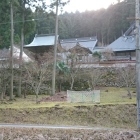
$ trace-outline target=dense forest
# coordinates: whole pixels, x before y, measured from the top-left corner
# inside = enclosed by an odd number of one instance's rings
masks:
[[[59,35],[61,39],[68,38],[82,37],[93,36],[97,36],[98,39],[100,43],[99,45],[106,45],[112,42],[113,41],[125,32],[133,21],[132,20],[128,20],[127,18],[132,17],[134,17],[135,13],[135,5],[134,1],[126,0],[122,2],[117,1],[119,2],[118,3],[114,5],[109,5],[111,6],[107,9],[101,9],[97,11],[86,11],[81,13],[77,11],[78,12],[72,13],[68,13],[66,12],[60,15],[59,16]],[[36,32],[37,33],[39,34],[54,33],[54,26],[55,16],[52,12],[49,14],[42,10],[43,9],[39,9],[35,11],[36,18],[39,19],[43,19],[43,17],[47,18],[42,21],[40,20],[37,21]]]
[[[129,20],[126,18],[130,17],[134,17],[135,13],[135,3],[131,0],[118,1],[118,3],[113,5],[110,5],[108,9],[102,9],[95,11],[86,11],[81,13],[77,11],[78,12],[72,13],[67,13],[67,12],[59,14],[59,35],[60,39],[68,38],[83,37],[93,36],[97,36],[99,43],[99,47],[100,45],[104,46],[110,43],[124,33],[134,20]],[[15,42],[16,44],[20,43],[20,34],[21,24],[22,26],[21,18],[22,10],[24,10],[24,20],[25,20],[24,24],[25,44],[30,43],[35,35],[36,34],[49,34],[54,33],[55,25],[55,14],[52,9],[51,11],[47,10],[47,6],[44,6],[36,7],[34,11],[32,9],[32,5],[28,3],[28,6],[25,7],[25,11],[22,7],[22,5],[18,4],[15,2],[14,15],[14,28]],[[0,24],[1,22],[0,31],[0,48],[7,47],[9,47],[10,41],[10,8],[8,0],[3,1],[0,1]],[[19,0],[14,0],[17,1]]]

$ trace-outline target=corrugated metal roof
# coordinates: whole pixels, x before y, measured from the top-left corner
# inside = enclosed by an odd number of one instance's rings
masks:
[[[34,39],[33,40],[30,44],[23,46],[26,47],[31,47],[44,46],[50,46],[54,45],[55,37],[55,35],[47,35],[43,34],[45,35],[35,35]]]
[[[108,46],[107,45],[106,49],[113,49],[111,50],[115,52],[120,51],[124,51],[135,50],[136,49],[135,46],[135,37],[133,36],[122,36],[120,37]]]

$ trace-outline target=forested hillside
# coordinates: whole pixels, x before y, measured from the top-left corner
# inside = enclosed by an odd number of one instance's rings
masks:
[[[99,41],[103,43],[103,45],[109,44],[110,43],[122,34],[122,33],[126,31],[126,30],[130,25],[130,24],[134,21],[126,19],[129,17],[134,17],[135,10],[134,2],[132,5],[132,0],[130,4],[130,2],[122,2],[115,5],[111,5],[108,9],[103,9],[96,11],[88,11],[81,13],[78,12],[74,13],[66,13],[60,16],[60,20],[59,31],[60,38],[67,38],[78,37],[93,36],[97,36]]]
[[[117,1],[119,2],[118,3],[114,5],[109,5],[111,6],[107,9],[101,9],[97,11],[86,11],[81,13],[77,11],[76,13],[64,13],[59,15],[59,35],[61,39],[64,38],[87,37],[85,36],[97,36],[100,43],[97,45],[106,45],[110,43],[123,34],[133,21],[126,18],[130,17],[134,17],[135,9],[135,5],[134,1],[130,0],[125,0],[122,2]],[[32,40],[35,34],[47,34],[54,33],[55,25],[55,13],[53,13],[53,10],[49,13],[46,7],[37,7],[35,11],[33,13],[32,9],[31,4],[27,3],[26,5],[31,5],[25,7],[25,12],[24,10],[25,18],[25,32],[24,30],[25,36],[25,44],[30,43]],[[7,47],[11,46],[10,45],[10,6],[8,0],[4,0],[6,1],[0,1],[0,24],[1,22],[0,31],[0,48]],[[15,0],[14,7],[14,28],[15,42],[16,44],[20,43],[20,36],[21,23],[22,7],[18,1],[19,0]],[[36,19],[33,22],[32,19]]]
[[[135,13],[135,3],[130,0],[126,0],[122,2],[118,2],[118,3],[114,5],[109,5],[111,6],[107,9],[101,9],[97,11],[86,11],[81,13],[77,11],[76,13],[69,13],[65,12],[64,14],[59,15],[59,35],[61,39],[64,38],[87,37],[85,36],[97,36],[100,43],[99,45],[106,45],[112,42],[113,41],[125,32],[132,22],[134,22],[133,20],[129,20],[126,18],[130,17],[134,17]],[[41,9],[37,9],[34,14],[36,18],[41,20],[37,20],[36,34],[37,33],[39,34],[44,33],[54,33],[55,16],[56,15],[52,12],[49,14],[44,11]]]

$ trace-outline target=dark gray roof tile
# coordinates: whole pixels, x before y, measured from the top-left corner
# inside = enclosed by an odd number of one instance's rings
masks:
[[[54,45],[55,35],[47,35],[43,34],[45,35],[36,35],[33,40],[30,44],[23,46],[26,47],[31,47],[44,46],[50,46]]]
[[[135,50],[135,37],[133,36],[122,36],[120,37],[109,45],[110,46],[105,47],[108,49],[112,49],[112,51],[117,52],[118,51],[122,51]]]

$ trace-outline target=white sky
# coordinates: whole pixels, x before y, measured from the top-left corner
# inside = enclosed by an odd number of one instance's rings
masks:
[[[83,12],[87,10],[97,10],[101,8],[106,8],[113,3],[115,4],[117,1],[118,0],[70,0],[70,3],[66,5],[63,9],[63,13],[65,11],[70,12],[74,12],[76,11]]]

